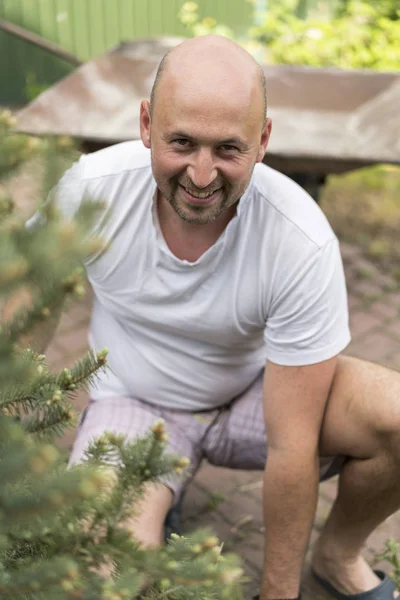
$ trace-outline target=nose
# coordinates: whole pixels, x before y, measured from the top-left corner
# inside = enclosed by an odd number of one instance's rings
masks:
[[[187,174],[194,185],[198,188],[205,188],[215,180],[217,176],[217,170],[214,163],[214,158],[211,150],[209,149],[203,148],[194,153],[191,158],[191,162],[187,169]]]

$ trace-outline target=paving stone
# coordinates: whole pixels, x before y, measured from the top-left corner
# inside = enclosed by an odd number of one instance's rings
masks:
[[[237,552],[241,541],[241,539],[231,531],[232,527],[230,523],[225,520],[222,515],[213,510],[212,512],[202,513],[195,517],[188,519],[182,523],[182,533],[190,537],[190,533],[200,529],[209,529],[211,528],[214,533],[224,545],[224,551],[231,552]]]
[[[399,316],[398,308],[385,298],[385,300],[378,301],[373,303],[370,308],[371,312],[379,317],[386,319],[394,319]]]
[[[319,532],[322,531],[331,509],[332,502],[323,495],[319,493],[317,508],[313,528]]]
[[[242,485],[237,488],[239,494],[245,494],[249,495],[259,503],[262,504],[263,482],[263,472],[255,472],[255,478],[251,481]]]
[[[338,476],[331,478],[320,484],[319,493],[328,500],[333,503],[336,498],[338,490]]]
[[[261,572],[263,568],[264,558],[264,534],[260,533],[251,532],[246,534],[244,538],[238,545],[240,556],[253,567]]]
[[[350,356],[361,359],[365,359],[364,352],[364,345],[362,340],[360,341],[351,341],[349,345],[347,346],[343,352],[344,355]]]
[[[261,578],[260,571],[252,566],[248,562],[244,562],[244,577],[251,579],[242,586],[244,600],[251,600],[255,595],[259,593]]]
[[[364,270],[359,268],[356,264],[345,266],[345,276],[348,293],[356,296],[361,299],[365,298],[367,299],[372,296],[375,297],[380,297],[385,291],[379,281],[379,277],[377,273],[371,270]]]
[[[398,310],[398,314],[400,314],[400,291],[395,291],[397,292],[392,292],[389,294],[388,295],[388,301],[389,301],[396,306]],[[400,285],[398,284],[397,284],[398,286]]]
[[[357,338],[370,331],[378,328],[382,325],[382,321],[379,317],[364,311],[365,310],[359,310],[357,312],[353,310],[350,314],[350,328],[353,339]]]
[[[396,354],[398,355],[391,356],[389,359],[385,360],[385,366],[386,366],[391,369],[396,371],[400,371],[400,354]]]
[[[74,430],[69,430],[62,436],[61,436],[57,442],[57,447],[62,450],[66,450],[69,454],[71,452],[76,435],[76,431]]]
[[[263,525],[263,507],[261,502],[256,500],[249,494],[242,494],[236,491],[230,494],[225,501],[218,505],[217,511],[224,514],[226,518],[232,525],[236,525],[241,521],[249,518],[253,519],[248,523],[252,530],[255,528],[259,530]]]
[[[350,294],[348,296],[348,305],[350,314],[360,308],[362,301],[359,297],[358,297],[354,295]]]
[[[356,246],[360,251],[358,254],[356,250],[354,252],[355,254],[353,260],[353,265],[358,268],[362,272],[370,272],[377,276],[380,272],[380,269],[377,264],[376,264],[368,258],[364,256],[362,251],[356,244]]]
[[[211,493],[197,485],[194,479],[188,486],[186,491],[182,508],[182,519],[185,520],[198,517],[199,515],[210,511],[210,504],[212,497]]]
[[[379,285],[372,280],[365,280],[352,281],[349,285],[352,294],[359,296],[364,302],[374,301],[382,297],[382,290]]]
[[[396,338],[400,339],[400,317],[397,317],[397,318],[393,320],[386,325],[388,331],[390,335],[395,337]]]
[[[359,271],[356,266],[352,263],[348,263],[350,264],[344,264],[344,269],[347,287],[349,292],[351,293],[354,291],[353,289],[360,280],[360,276]]]
[[[377,559],[378,553],[376,550],[368,548],[369,547],[365,546],[362,551],[362,556],[366,559],[369,564],[375,568],[377,568],[375,566],[379,561],[378,557]],[[387,565],[386,563],[386,568],[382,569],[387,571]],[[383,560],[381,564],[383,565]]]
[[[66,331],[74,330],[81,327],[88,327],[90,320],[90,313],[88,309],[83,305],[73,305],[69,310],[62,315],[60,322],[58,331],[62,334],[65,330]]]
[[[351,244],[342,240],[340,240],[340,249],[343,260],[351,260],[353,263],[355,259],[357,259],[361,257],[361,250],[359,246],[354,244]]]
[[[65,353],[63,349],[59,347],[57,341],[54,339],[51,344],[47,348],[45,352],[46,361],[52,369],[59,369],[61,365],[65,355]]]
[[[196,482],[203,487],[211,489],[216,492],[224,492],[229,494],[239,486],[254,480],[258,472],[258,477],[261,472],[228,469],[214,466],[204,462],[196,475]]]
[[[55,340],[59,348],[65,352],[65,356],[68,357],[74,356],[74,357],[78,358],[83,355],[88,348],[88,341],[87,332],[86,328],[78,328],[78,329],[66,331],[61,335],[56,337]]]
[[[63,357],[62,361],[61,361],[55,365],[56,368],[60,370],[64,368],[72,368],[76,363],[85,353],[86,349],[84,349],[84,350],[78,353],[74,354],[64,354]]]
[[[359,296],[361,296],[367,305],[369,301],[373,302],[381,298],[383,294],[382,288],[380,286],[376,281],[367,279],[362,279],[353,284],[352,291]]]
[[[368,334],[360,340],[351,343],[346,350],[346,354],[352,355],[367,360],[384,364],[386,359],[393,355],[400,353],[400,342],[393,339],[383,330],[369,334]]]
[[[393,277],[387,274],[383,273],[379,271],[375,278],[375,282],[380,286],[383,292],[388,293],[392,293],[398,290],[398,284]]]

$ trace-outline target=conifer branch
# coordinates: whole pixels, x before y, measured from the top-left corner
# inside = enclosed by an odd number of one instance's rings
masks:
[[[74,219],[63,219],[53,195],[41,203],[34,222],[28,228],[16,209],[7,185],[9,174],[35,156],[38,177],[42,176],[42,201],[58,179],[73,154],[73,145],[67,139],[39,140],[10,133],[13,117],[8,111],[0,114],[0,302],[7,300],[22,288],[28,292],[27,302],[0,326],[0,499],[0,596],[3,600],[129,600],[140,597],[188,600],[234,599],[242,573],[237,557],[221,554],[221,545],[209,530],[196,532],[189,538],[173,537],[166,547],[155,550],[142,549],[127,525],[128,519],[137,513],[139,502],[144,496],[145,484],[169,477],[185,476],[189,463],[187,458],[165,454],[166,435],[164,422],[157,422],[142,438],[128,441],[122,436],[107,432],[91,444],[84,463],[67,470],[64,459],[52,444],[43,442],[43,438],[52,439],[75,421],[71,400],[79,389],[85,388],[106,366],[107,351],[89,352],[71,367],[55,373],[46,363],[45,356],[35,351],[35,335],[29,349],[24,337],[53,326],[66,298],[81,298],[84,293],[84,272],[81,265],[87,257],[108,249],[95,235],[104,225],[109,215],[102,204],[84,198]],[[148,592],[143,593],[144,579],[152,585]]]

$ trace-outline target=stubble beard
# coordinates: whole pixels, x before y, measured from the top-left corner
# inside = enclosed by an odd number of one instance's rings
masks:
[[[249,186],[256,162],[254,160],[247,183],[242,189],[237,189],[236,192],[229,186],[225,186],[221,187],[222,197],[217,204],[211,204],[210,206],[194,205],[188,206],[184,201],[179,199],[179,182],[175,183],[171,188],[169,194],[164,196],[179,217],[184,221],[191,224],[204,225],[213,222],[222,214],[237,204]]]
[[[168,196],[164,196],[179,217],[183,220],[188,223],[199,225],[205,225],[214,221],[223,213],[227,211],[231,207],[238,202],[239,198],[235,199],[231,194],[227,193],[224,189],[220,190],[223,195],[217,204],[208,206],[196,205],[188,206],[184,201],[179,199],[179,189],[177,186]]]

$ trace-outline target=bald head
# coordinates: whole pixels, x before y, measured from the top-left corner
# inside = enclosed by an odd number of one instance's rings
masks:
[[[263,160],[269,140],[272,122],[266,115],[265,82],[261,67],[244,49],[228,39],[218,36],[205,36],[188,40],[171,50],[161,63],[153,89],[150,103],[146,100],[142,101],[140,111],[141,138],[145,147],[151,150],[152,173],[157,185],[159,202],[179,224],[183,221],[190,223],[190,227],[205,226],[218,220],[225,226],[235,212],[235,207],[249,185],[255,165]]]
[[[215,35],[208,35],[187,40],[171,50],[165,55],[159,66],[151,93],[150,102],[150,115],[153,116],[158,97],[162,87],[170,88],[171,83],[178,85],[189,85],[192,89],[201,88],[206,92],[213,91],[220,87],[226,94],[228,100],[229,93],[250,93],[259,105],[261,124],[265,125],[267,108],[266,87],[266,82],[263,69],[250,54],[236,43],[224,37]]]

